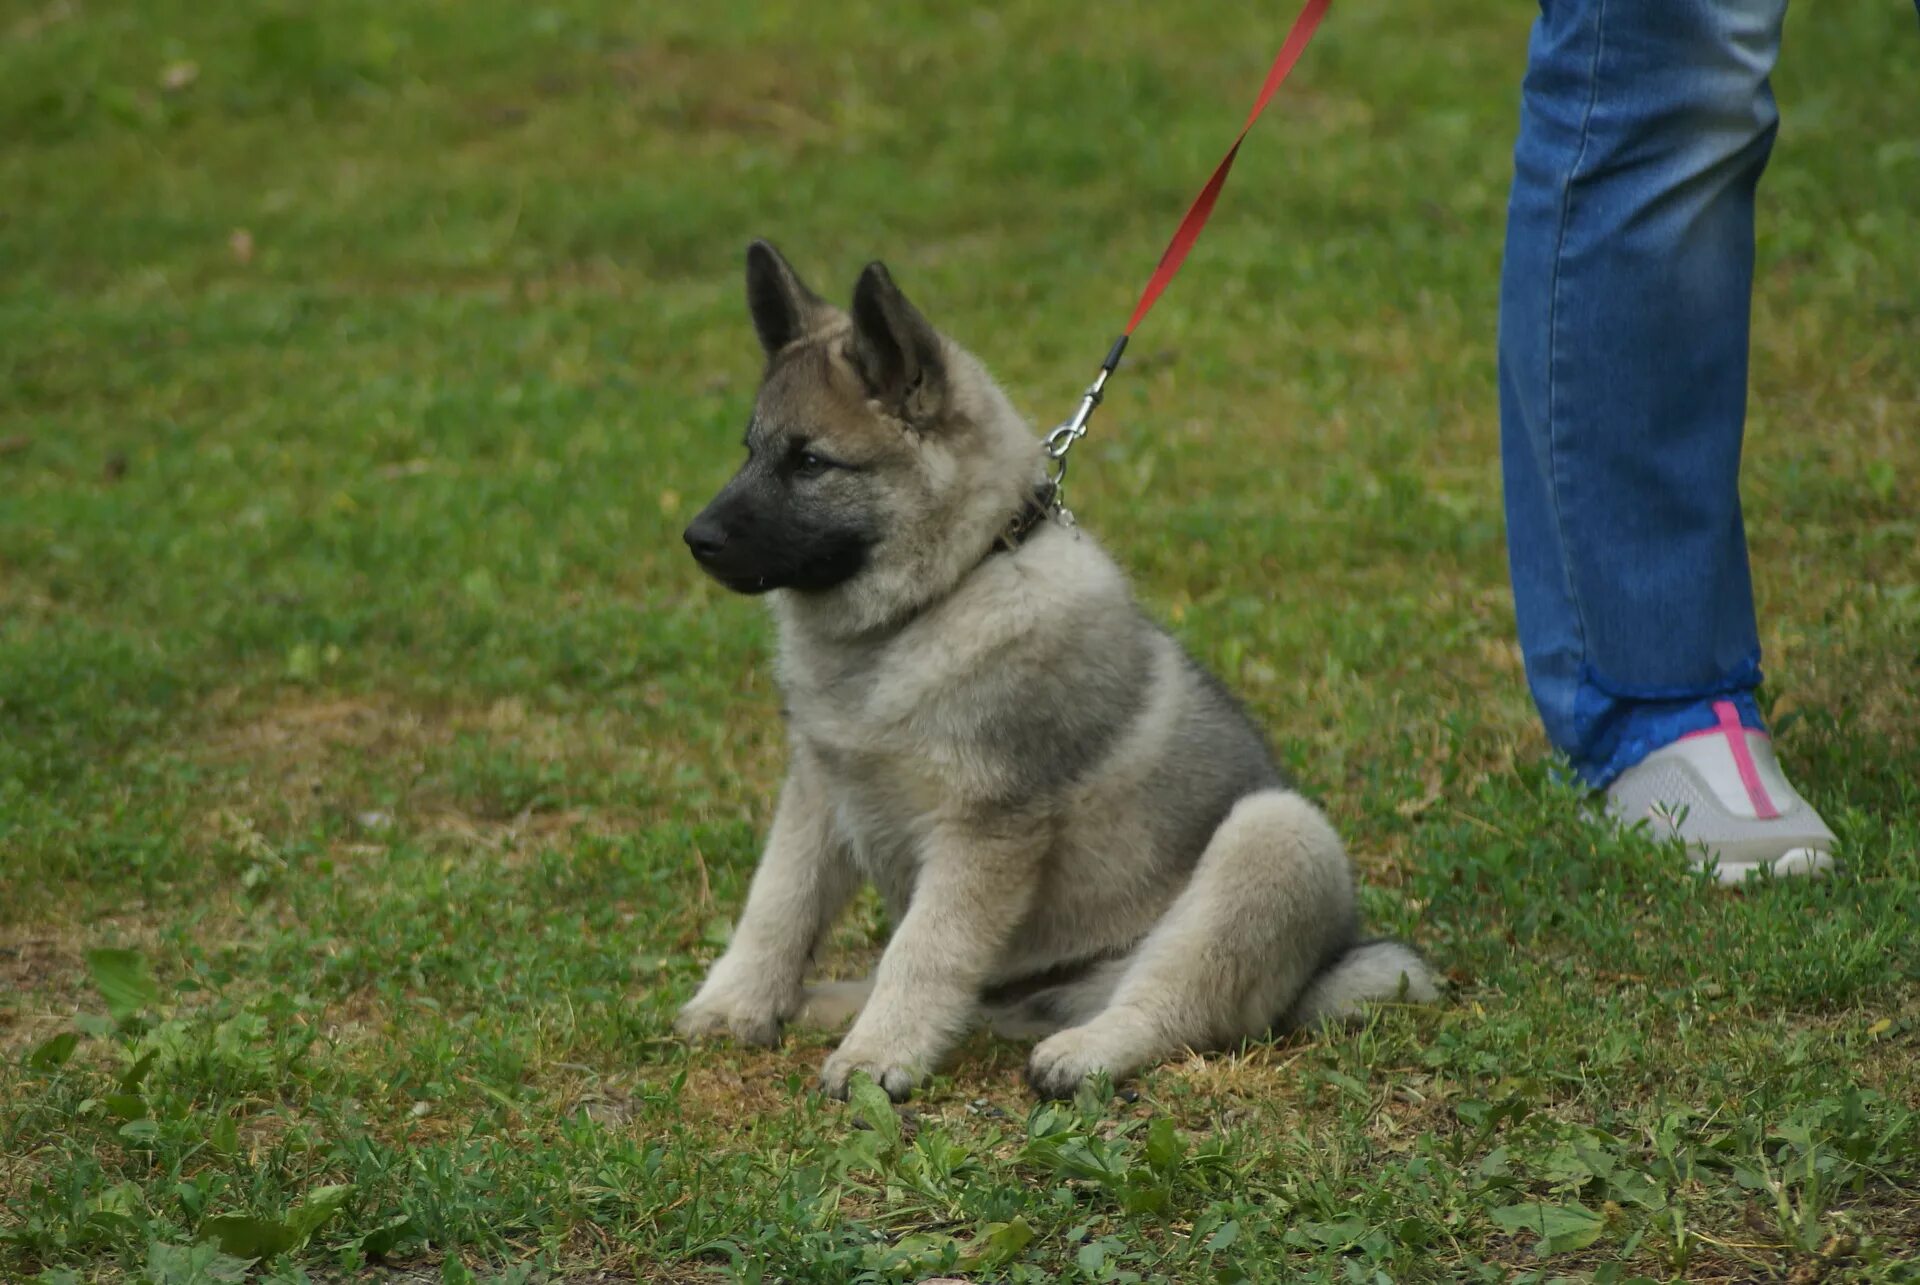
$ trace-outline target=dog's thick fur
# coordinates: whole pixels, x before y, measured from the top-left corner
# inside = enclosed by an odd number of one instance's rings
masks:
[[[1228,693],[1136,608],[1121,571],[1083,529],[1045,520],[1013,549],[996,545],[1045,475],[1038,439],[976,360],[929,325],[877,263],[865,270],[847,314],[814,296],[773,248],[758,242],[748,253],[749,309],[769,361],[747,436],[749,460],[686,532],[697,559],[733,589],[771,593],[791,747],[791,768],[733,942],[678,1019],[682,1032],[772,1043],[788,1020],[859,1014],[823,1069],[824,1088],[841,1096],[859,1070],[902,1099],[975,1023],[1046,1035],[1032,1051],[1029,1078],[1042,1094],[1066,1094],[1096,1071],[1118,1078],[1185,1048],[1218,1047],[1280,1027],[1350,1016],[1367,1000],[1431,1000],[1436,988],[1426,964],[1405,946],[1358,940],[1351,869],[1338,838],[1319,810],[1285,785],[1259,733]],[[895,929],[869,986],[807,989],[803,971],[860,879],[876,883]]]

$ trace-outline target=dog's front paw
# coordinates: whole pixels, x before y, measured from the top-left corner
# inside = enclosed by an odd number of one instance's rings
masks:
[[[1041,1098],[1070,1099],[1087,1078],[1104,1072],[1116,1081],[1133,1069],[1136,1061],[1115,1047],[1111,1036],[1090,1024],[1061,1031],[1043,1040],[1033,1048],[1028,1064],[1027,1078],[1030,1085]]]
[[[864,1072],[896,1102],[905,1101],[925,1076],[909,1059],[888,1056],[877,1050],[870,1054],[844,1044],[828,1057],[822,1067],[820,1084],[822,1091],[837,1099],[847,1100],[854,1073]]]
[[[780,1006],[771,999],[731,990],[703,987],[700,993],[680,1010],[674,1024],[675,1031],[684,1038],[695,1040],[728,1037],[741,1044],[771,1048],[779,1042],[782,1026]]]
[[[730,1013],[691,1004],[681,1010],[674,1023],[675,1032],[688,1040],[704,1040],[718,1038],[730,1038],[736,1043],[761,1047],[771,1047],[780,1043],[781,1021],[770,1013]]]

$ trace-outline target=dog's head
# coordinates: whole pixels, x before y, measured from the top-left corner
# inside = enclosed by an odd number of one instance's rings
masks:
[[[942,593],[982,555],[1028,494],[1039,459],[1035,439],[976,361],[933,328],[878,262],[868,266],[856,283],[849,311],[833,307],[811,291],[772,246],[756,241],[747,254],[747,304],[768,361],[744,440],[748,459],[684,532],[694,558],[721,583],[743,594],[785,589],[802,596],[834,596],[837,605],[869,627]]]

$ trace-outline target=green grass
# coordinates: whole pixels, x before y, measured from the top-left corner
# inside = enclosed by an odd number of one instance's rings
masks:
[[[1344,0],[1245,153],[1209,234],[1139,338],[1073,474],[1075,509],[1135,574],[1143,600],[1249,699],[1300,781],[1335,814],[1369,880],[1369,919],[1422,943],[1457,982],[1446,1006],[1388,1013],[1352,1037],[1288,1040],[1158,1069],[1128,1094],[1033,1110],[1016,1046],[977,1041],[906,1115],[809,1093],[825,1041],[800,1036],[772,1054],[681,1047],[668,1028],[740,903],[782,764],[764,616],[695,574],[676,532],[731,467],[759,364],[741,298],[741,249],[766,234],[836,295],[875,256],[1043,422],[1069,409],[1171,227],[1238,120],[1291,11],[1252,3],[999,6],[547,3],[230,5],[23,0],[0,13],[0,820],[0,1280],[207,1282],[262,1254],[261,1280],[908,1280],[965,1269],[980,1279],[1920,1279],[1920,237],[1911,8],[1895,1],[1796,8],[1778,86],[1787,121],[1764,194],[1746,497],[1781,752],[1845,843],[1841,878],[1731,897],[1684,873],[1676,853],[1599,832],[1551,770],[1521,682],[1504,575],[1492,379],[1495,278],[1527,6]],[[836,940],[838,967],[872,956],[886,928],[865,903]]]

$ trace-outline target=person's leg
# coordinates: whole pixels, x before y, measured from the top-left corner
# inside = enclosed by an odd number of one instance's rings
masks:
[[[1765,818],[1767,789],[1747,790],[1756,754],[1768,781],[1778,775],[1763,737],[1738,732],[1763,726],[1751,692],[1760,683],[1759,650],[1737,484],[1747,383],[1756,188],[1778,124],[1769,78],[1777,53],[1786,0],[1544,0],[1529,52],[1503,270],[1499,345],[1502,439],[1511,571],[1527,675],[1550,738],[1596,788],[1691,734],[1713,730],[1721,758],[1699,789],[1731,781],[1738,819]]]
[[[1737,485],[1746,392],[1755,190],[1778,120],[1768,84],[1786,0],[1545,0],[1530,51],[1503,270],[1500,329],[1500,388],[1511,567],[1527,673],[1551,739],[1597,787],[1662,744],[1714,724],[1713,698],[1733,699],[1744,721],[1757,726],[1758,647]]]

